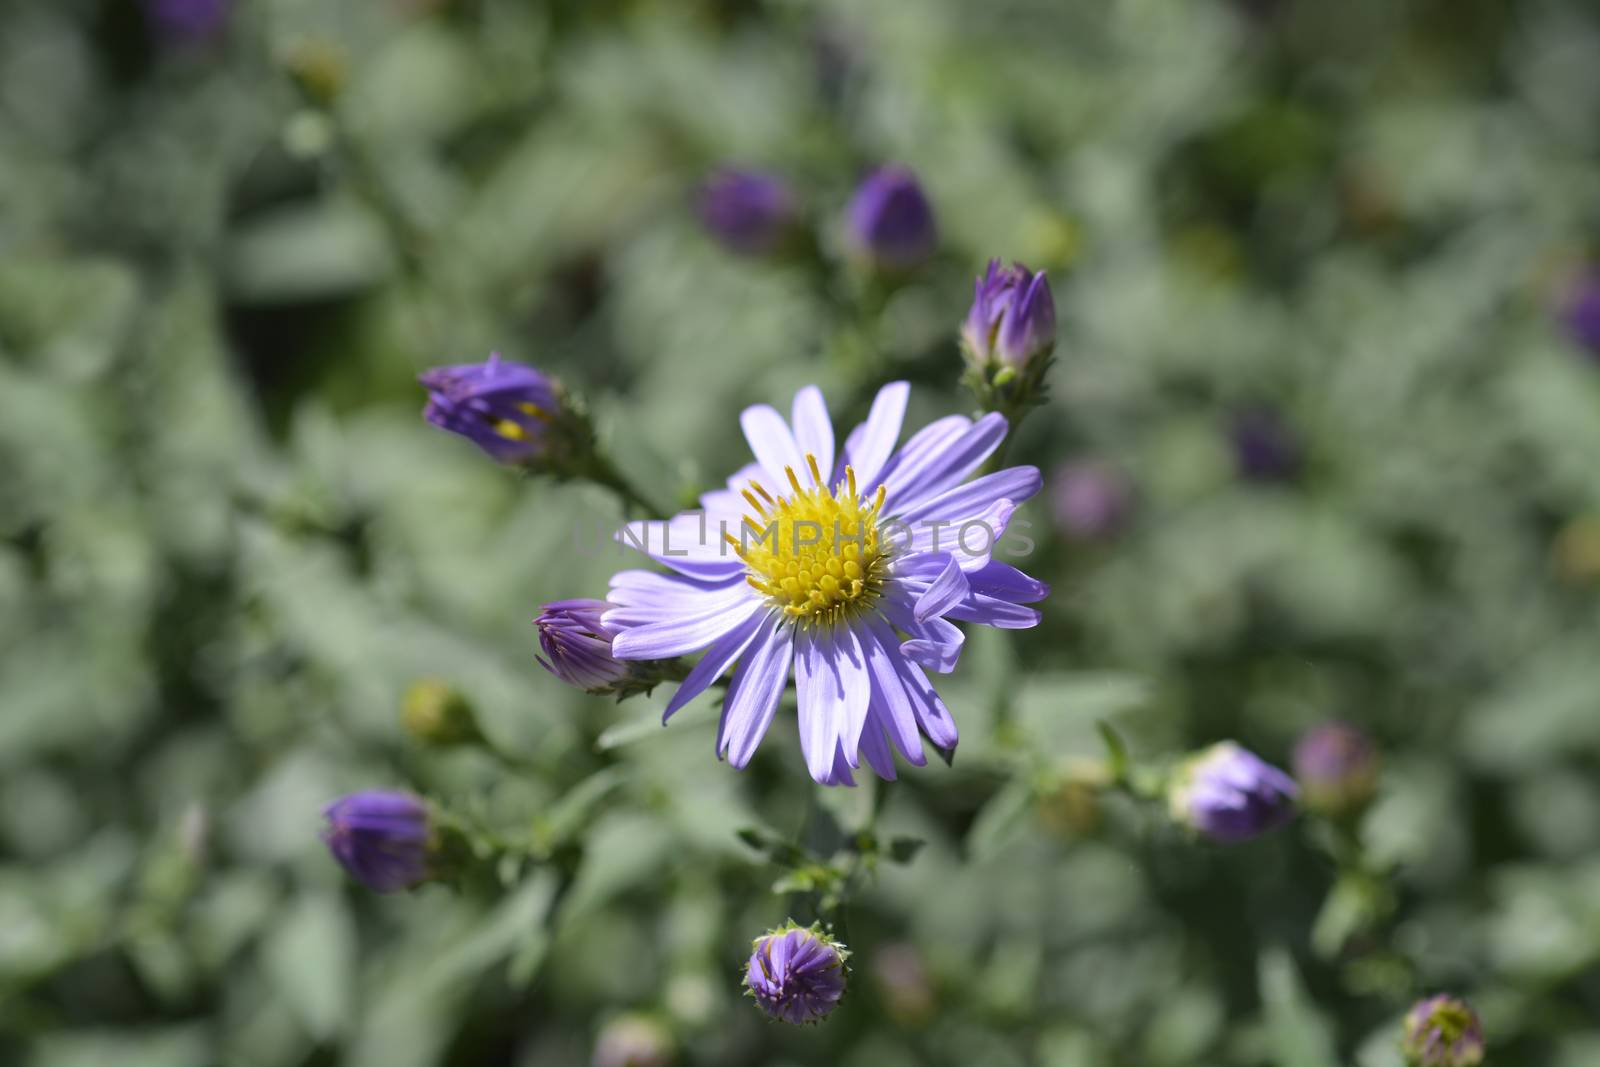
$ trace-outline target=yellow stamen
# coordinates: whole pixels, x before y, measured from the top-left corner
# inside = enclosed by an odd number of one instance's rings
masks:
[[[742,494],[755,508],[762,521],[746,516],[740,542],[727,535],[747,567],[747,583],[802,625],[828,625],[871,606],[882,591],[890,551],[877,526],[886,492],[881,486],[871,503],[860,501],[854,471],[848,467],[839,486],[830,488],[823,480],[819,462],[809,453],[806,458],[814,485],[803,489],[793,468],[784,468],[793,493],[784,500],[775,500],[755,481]],[[769,505],[761,508],[756,496]]]

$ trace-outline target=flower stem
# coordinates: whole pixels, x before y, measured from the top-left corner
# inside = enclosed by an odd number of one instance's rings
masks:
[[[625,512],[633,510],[639,511],[652,518],[667,518],[674,512],[659,507],[624,475],[608,457],[597,452],[583,473],[587,479],[612,491],[622,504]]]

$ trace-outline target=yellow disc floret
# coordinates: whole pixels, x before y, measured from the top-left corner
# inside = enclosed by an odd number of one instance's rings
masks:
[[[793,468],[785,468],[791,495],[777,499],[756,481],[742,493],[753,512],[745,516],[738,535],[724,534],[748,568],[748,584],[768,597],[789,616],[810,624],[828,624],[871,606],[881,590],[887,553],[876,520],[886,493],[881,485],[872,501],[863,501],[859,496],[853,470],[847,467],[843,481],[831,488],[825,483],[814,456],[806,454],[812,485],[803,488]]]

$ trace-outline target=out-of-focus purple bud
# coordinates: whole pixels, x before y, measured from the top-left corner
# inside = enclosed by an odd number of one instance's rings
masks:
[[[1416,1003],[1405,1018],[1402,1048],[1409,1067],[1476,1067],[1483,1062],[1485,1053],[1484,1035],[1477,1015],[1465,1001],[1440,993]]]
[[[1600,271],[1590,271],[1581,276],[1570,288],[1561,314],[1570,335],[1592,359],[1600,360]]]
[[[906,271],[918,266],[932,255],[937,245],[937,230],[933,210],[914,174],[908,168],[888,166],[871,173],[859,186],[848,208],[847,219],[849,241],[856,252],[880,269],[890,272]]]
[[[820,1021],[834,1010],[844,993],[847,979],[845,964],[848,952],[818,927],[799,927],[791,923],[755,940],[746,971],[745,983],[747,991],[770,1017],[794,1024]]]
[[[1056,317],[1054,299],[1044,272],[1033,273],[1019,263],[1003,269],[999,259],[989,261],[985,275],[975,281],[974,299],[961,331],[967,358],[977,367],[986,368],[998,362],[1018,374],[1052,353],[1056,338]]]
[[[1306,808],[1334,816],[1358,813],[1370,802],[1376,790],[1380,763],[1379,753],[1369,736],[1354,726],[1340,722],[1329,722],[1311,729],[1298,741],[1293,754],[1293,766]]]
[[[670,1032],[658,1021],[646,1015],[629,1014],[617,1017],[604,1026],[597,1041],[592,1060],[593,1067],[669,1067],[674,1057],[674,1043]]]
[[[328,824],[323,836],[331,853],[353,878],[374,892],[389,893],[417,886],[428,879],[432,835],[429,805],[417,796],[401,791],[372,790],[346,795],[324,809]]]
[[[555,382],[530,366],[501,360],[496,352],[486,362],[435,367],[420,375],[418,381],[430,392],[423,416],[434,425],[467,438],[496,460],[505,463],[527,462],[541,455],[545,448],[548,426],[563,404]]]
[[[536,620],[541,647],[545,655],[538,658],[541,665],[567,684],[592,692],[611,692],[617,684],[630,678],[630,665],[613,657],[612,644],[615,635],[603,625],[602,616],[612,606],[604,601],[581,598],[547,603]]]
[[[1303,460],[1300,444],[1292,429],[1277,411],[1258,407],[1241,410],[1233,416],[1229,431],[1237,471],[1243,479],[1260,482],[1284,482],[1294,480],[1301,471]]]
[[[890,1016],[903,1025],[916,1025],[932,1017],[935,1007],[934,988],[920,952],[910,944],[892,943],[879,947],[871,956],[872,975]]]
[[[1096,461],[1084,461],[1063,466],[1053,476],[1051,490],[1052,512],[1058,526],[1068,536],[1085,541],[1107,539],[1122,530],[1132,509],[1133,493],[1127,478],[1114,468]]]
[[[1220,742],[1190,757],[1174,776],[1169,791],[1169,804],[1174,819],[1221,843],[1236,843],[1255,838],[1288,822],[1293,817],[1298,789],[1288,775],[1232,741]]]
[[[146,13],[157,36],[173,44],[206,40],[219,34],[226,26],[233,0],[145,0]]]
[[[798,221],[798,203],[788,184],[775,175],[747,170],[724,169],[709,177],[699,191],[698,210],[703,226],[729,250],[746,255],[758,255],[775,251],[794,231]]]

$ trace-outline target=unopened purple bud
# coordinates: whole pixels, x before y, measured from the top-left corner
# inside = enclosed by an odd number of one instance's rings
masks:
[[[536,622],[543,655],[538,660],[548,671],[567,684],[592,692],[607,692],[630,676],[630,665],[613,657],[612,644],[615,636],[602,622],[603,614],[612,607],[608,602],[592,599],[573,599],[545,604]]]
[[[1127,479],[1118,471],[1102,463],[1087,461],[1067,465],[1057,471],[1052,480],[1051,499],[1054,517],[1061,530],[1069,536],[1085,541],[1105,539],[1121,531],[1132,508],[1132,491]]]
[[[937,243],[937,231],[932,208],[915,176],[908,168],[890,165],[873,172],[859,186],[848,208],[848,237],[856,251],[880,269],[893,272],[908,270],[921,264],[933,254]]]
[[[145,0],[146,11],[153,29],[158,36],[172,43],[201,41],[216,36],[226,27],[233,0]]]
[[[789,186],[780,177],[756,171],[727,169],[713,174],[700,189],[698,201],[699,214],[705,228],[727,248],[740,254],[757,255],[773,251],[793,232],[798,220],[797,202]]]
[[[429,808],[423,799],[402,791],[371,790],[351,794],[337,800],[324,809],[328,824],[323,836],[332,855],[354,879],[375,892],[388,893],[413,887],[427,880],[432,836]]]
[[[935,991],[921,954],[910,944],[893,943],[879,946],[871,956],[872,972],[889,1015],[898,1022],[907,1025],[915,1025],[929,1019],[935,1011]]]
[[[1297,477],[1302,467],[1302,457],[1300,445],[1292,429],[1276,411],[1266,408],[1252,408],[1235,413],[1229,431],[1237,469],[1240,476],[1248,480],[1263,482],[1279,482],[1290,481]]]
[[[548,427],[563,405],[555,382],[530,366],[502,360],[496,352],[484,363],[452,365],[433,368],[419,376],[419,382],[430,392],[423,416],[434,425],[467,438],[492,457],[503,463],[520,463],[536,458],[544,451]]]
[[[1600,360],[1600,272],[1591,271],[1578,279],[1568,293],[1562,315],[1569,333],[1573,340],[1583,347],[1591,358]]]
[[[1019,263],[1003,269],[999,259],[989,261],[985,275],[975,281],[974,299],[961,331],[968,358],[981,369],[997,362],[1019,373],[1032,364],[1049,356],[1055,346],[1056,320],[1054,299],[1044,272],[1033,273]]]
[[[673,1060],[674,1045],[671,1034],[659,1021],[645,1015],[628,1014],[611,1020],[603,1029],[596,1044],[592,1060],[592,1067],[667,1067]]]
[[[1476,1067],[1483,1062],[1485,1054],[1484,1036],[1478,1017],[1466,1002],[1443,993],[1417,1002],[1406,1016],[1402,1048],[1409,1067]]]
[[[1339,722],[1329,722],[1311,729],[1297,743],[1293,756],[1293,768],[1307,808],[1332,815],[1357,813],[1368,804],[1376,791],[1380,761],[1378,752],[1370,737],[1354,726]]]
[[[1178,771],[1169,790],[1169,803],[1174,818],[1217,842],[1236,843],[1255,838],[1289,821],[1294,816],[1297,787],[1287,774],[1230,740],[1216,744],[1191,757]]]
[[[794,1024],[820,1021],[833,1011],[845,992],[847,951],[821,931],[820,927],[799,927],[792,923],[755,940],[746,971],[745,983],[748,992],[770,1017]]]

